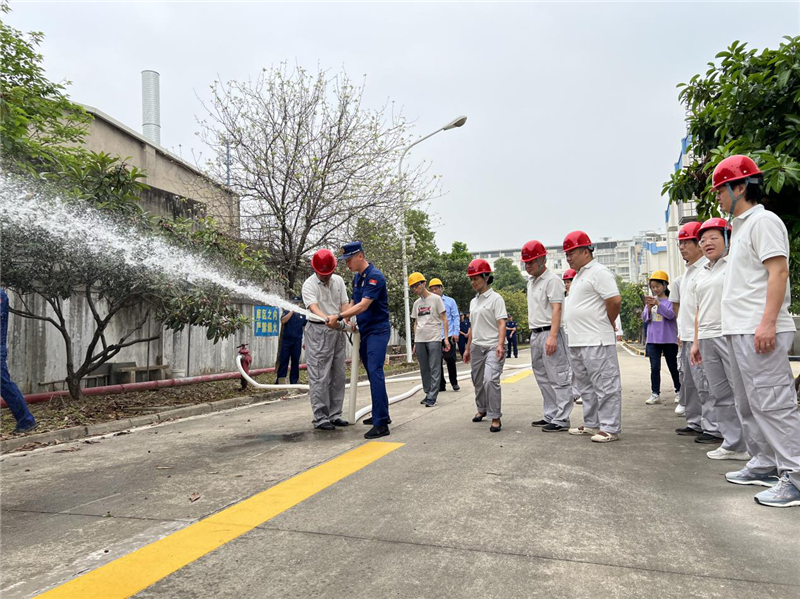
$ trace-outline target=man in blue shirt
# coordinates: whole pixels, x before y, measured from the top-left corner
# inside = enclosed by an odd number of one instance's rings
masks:
[[[454,391],[460,391],[457,378],[456,359],[456,347],[459,337],[459,313],[457,305],[454,299],[443,294],[443,284],[441,280],[437,278],[432,278],[429,284],[430,291],[440,296],[445,306],[446,314],[448,325],[448,331],[444,331],[444,323],[442,326],[442,343],[444,348],[445,334],[449,339],[449,351],[442,353],[442,361],[446,362],[450,381]],[[440,385],[440,391],[446,391],[446,384],[444,376],[442,374]]]
[[[4,289],[0,288],[0,368],[1,380],[0,393],[16,420],[17,426],[13,433],[23,433],[28,432],[36,428],[37,424],[29,410],[22,394],[16,384],[11,380],[7,365],[7,334],[9,318],[9,299]]]
[[[283,327],[283,335],[281,343],[279,366],[277,371],[276,384],[278,383],[278,379],[285,379],[291,360],[291,368],[289,376],[290,385],[299,383],[299,367],[303,341],[303,330],[306,324],[306,317],[292,311],[284,310],[280,321]],[[295,296],[292,301],[297,304],[301,299]]]
[[[507,357],[510,358],[512,354],[512,344],[513,346],[513,354],[516,359],[518,356],[517,337],[516,333],[517,329],[517,323],[513,319],[512,315],[509,313],[506,325],[507,347],[508,346]]]
[[[385,384],[384,365],[391,329],[389,321],[388,296],[385,277],[374,265],[366,260],[361,242],[356,241],[345,244],[340,259],[345,260],[348,269],[354,272],[352,297],[350,307],[336,315],[329,316],[327,324],[330,328],[338,328],[339,321],[357,315],[357,324],[361,336],[360,357],[369,377],[372,402],[372,417],[364,420],[364,424],[373,425],[364,438],[373,439],[391,434],[387,425],[391,423],[388,407],[388,396]]]

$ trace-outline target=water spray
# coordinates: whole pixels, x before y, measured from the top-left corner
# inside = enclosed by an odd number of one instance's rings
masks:
[[[120,256],[128,266],[141,267],[174,279],[191,283],[210,282],[228,291],[235,296],[301,314],[311,321],[323,322],[320,317],[274,294],[268,293],[254,285],[240,282],[225,273],[205,259],[155,236],[142,236],[141,232],[128,225],[122,224],[94,209],[71,206],[56,195],[42,194],[5,175],[0,175],[0,226],[18,226],[34,235],[40,231],[64,242],[75,245],[91,256],[100,258],[111,250]]]

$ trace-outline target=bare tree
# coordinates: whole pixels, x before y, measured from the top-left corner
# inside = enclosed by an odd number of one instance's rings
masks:
[[[362,106],[364,86],[354,86],[344,72],[332,76],[320,69],[315,76],[298,67],[289,72],[285,63],[276,68],[264,69],[256,81],[214,83],[207,117],[199,121],[201,138],[216,154],[206,165],[214,178],[225,181],[229,171],[231,188],[241,197],[242,236],[268,250],[276,268],[285,276],[287,288],[295,288],[302,264],[312,250],[324,246],[336,247],[353,233],[359,216],[399,224],[401,216],[400,197],[405,194],[407,208],[429,199],[438,191],[437,178],[427,174],[428,166],[424,164],[406,170],[399,181],[396,168],[401,152],[410,142],[409,123],[402,114],[395,114],[389,103],[376,111]]]

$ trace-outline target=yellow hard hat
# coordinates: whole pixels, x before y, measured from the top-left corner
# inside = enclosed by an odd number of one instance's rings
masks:
[[[438,278],[432,278],[429,283],[429,287],[438,286],[442,286],[443,288],[443,284],[442,281]]]
[[[408,284],[410,288],[420,282],[426,282],[425,276],[418,272],[414,272],[409,275],[408,280]]]
[[[653,272],[650,276],[648,280],[660,280],[669,283],[669,276],[664,270],[658,270]]]

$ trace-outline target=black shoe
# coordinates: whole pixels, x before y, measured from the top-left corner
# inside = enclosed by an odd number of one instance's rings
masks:
[[[706,444],[712,444],[719,443],[723,442],[723,438],[712,435],[707,433],[703,433],[698,436],[693,440],[697,443]]]
[[[364,425],[373,425],[373,418],[371,417],[366,419],[365,419],[362,421]],[[387,422],[387,425],[392,423],[392,421],[390,418]]]
[[[373,439],[382,437],[390,435],[390,432],[388,426],[376,426],[370,429],[364,436],[364,438],[369,439]]]
[[[493,433],[496,432],[500,432],[502,428],[502,424],[500,422],[497,426],[491,425],[489,430]]]
[[[349,426],[349,422],[341,418],[338,418],[330,422],[335,426],[338,427],[345,427]]]
[[[424,405],[427,407],[434,407],[436,404],[436,402],[434,401],[426,401]]]
[[[542,427],[542,432],[554,432],[567,431],[569,427],[564,427],[553,423],[549,423]]]
[[[539,420],[531,422],[531,426],[534,427],[543,427],[549,424],[546,420],[542,419],[543,420]]]
[[[336,428],[333,424],[329,422],[325,422],[325,423],[315,426],[316,429],[321,430],[327,430],[325,431],[335,430]]]
[[[472,418],[472,422],[481,422],[486,415],[485,413],[481,414],[477,414]]]
[[[439,392],[446,392],[446,387],[441,387],[439,390]]]
[[[34,430],[38,427],[38,423],[35,423],[29,427],[21,428],[18,425],[13,431],[14,434],[21,434],[30,432]]]
[[[420,402],[421,405],[425,404],[427,400],[426,398],[423,398]]]
[[[674,431],[679,435],[685,436],[696,435],[698,436],[702,434],[702,432],[687,426],[688,427],[682,428],[678,428]]]
[[[452,386],[453,390],[454,391],[460,391],[460,386],[456,384]]]

